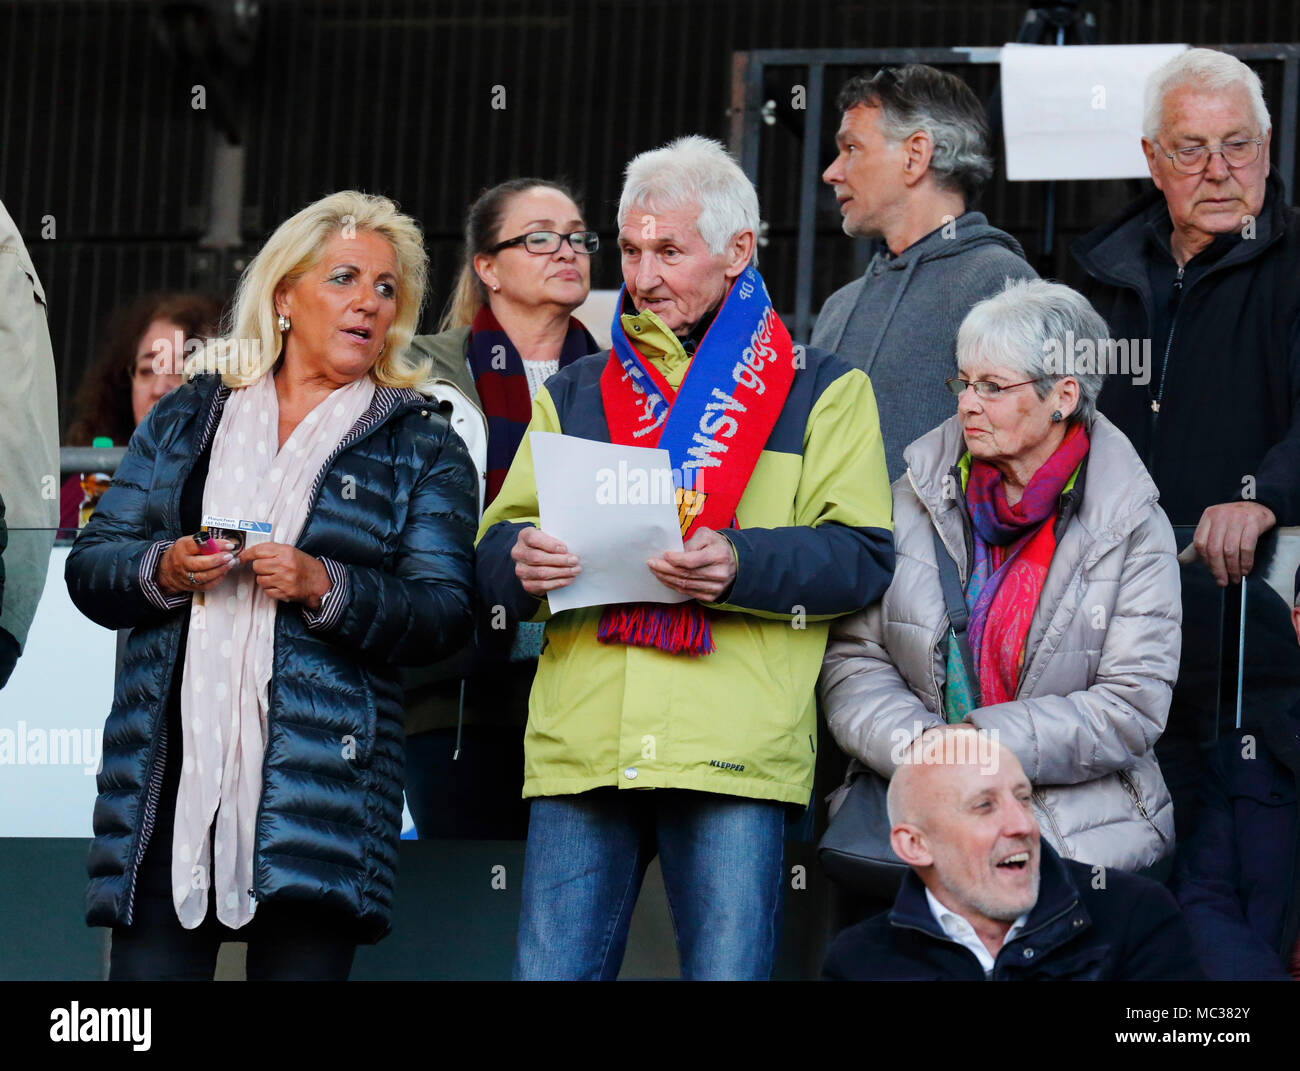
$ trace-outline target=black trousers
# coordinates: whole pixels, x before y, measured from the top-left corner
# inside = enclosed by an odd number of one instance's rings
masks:
[[[182,641],[168,702],[168,746],[155,825],[137,875],[132,926],[113,926],[108,980],[212,981],[220,945],[226,941],[247,942],[246,977],[250,980],[347,980],[359,938],[354,921],[347,913],[311,903],[260,903],[250,923],[234,931],[217,920],[214,894],[210,891],[208,910],[202,923],[192,931],[182,927],[174,909],[171,888],[171,865],[175,807],[183,758],[179,688],[185,645]]]
[[[268,902],[260,904],[251,922],[236,931],[218,922],[212,897],[205,920],[194,930],[183,929],[176,915],[170,889],[171,828],[168,822],[165,829],[156,829],[138,875],[132,926],[113,927],[110,960],[109,981],[212,981],[219,948],[226,941],[247,942],[246,974],[249,981],[348,980],[357,943],[349,918],[341,913],[310,904]],[[164,834],[167,843],[155,851],[159,832]]]

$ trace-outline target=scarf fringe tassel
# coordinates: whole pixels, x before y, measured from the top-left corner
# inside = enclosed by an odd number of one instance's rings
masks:
[[[715,649],[708,614],[698,603],[693,601],[682,604],[638,603],[606,607],[600,621],[597,638],[601,643],[618,643],[644,647],[655,647],[671,654],[685,654],[695,657],[712,653]]]

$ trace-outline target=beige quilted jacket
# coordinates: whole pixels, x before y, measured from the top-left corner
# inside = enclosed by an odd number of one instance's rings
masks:
[[[1034,786],[1034,806],[1042,831],[1062,856],[1131,871],[1149,866],[1173,850],[1172,802],[1152,750],[1166,723],[1180,653],[1180,580],[1172,528],[1157,502],[1157,490],[1126,437],[1100,414],[1090,428],[1091,447],[1077,509],[1064,525],[1027,638],[1027,656],[1015,701],[977,709],[970,720],[998,737],[1017,756]],[[965,446],[955,416],[911,444],[904,453],[909,470],[892,486],[897,562],[893,580],[882,602],[833,623],[818,688],[833,736],[848,754],[885,776],[891,775],[907,744],[920,730],[942,722],[943,640],[948,625],[931,532],[936,525],[966,582],[968,571],[965,504],[953,469]]]

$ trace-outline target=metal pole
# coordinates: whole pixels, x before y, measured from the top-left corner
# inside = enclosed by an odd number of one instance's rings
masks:
[[[1235,707],[1235,728],[1240,731],[1242,724],[1242,709],[1244,666],[1244,656],[1246,625],[1247,593],[1247,578],[1243,576],[1241,582],[1238,643],[1237,660],[1236,698]]]
[[[809,68],[801,168],[799,224],[796,269],[795,319],[795,341],[807,343],[811,334],[813,269],[816,203],[820,185],[819,146],[822,121],[825,75],[825,65],[812,64]]]
[[[245,148],[230,142],[224,133],[214,128],[212,132],[213,164],[209,197],[209,212],[208,229],[198,244],[204,249],[232,249],[241,246],[241,214],[245,168]]]
[[[1292,204],[1298,203],[1295,185],[1297,116],[1300,95],[1300,59],[1294,51],[1285,55],[1280,123],[1282,135],[1279,151],[1278,166]]]

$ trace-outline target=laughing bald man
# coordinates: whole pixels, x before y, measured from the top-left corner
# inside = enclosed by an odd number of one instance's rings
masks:
[[[1041,837],[1032,807],[1032,787],[1015,756],[986,733],[966,724],[931,729],[916,740],[891,780],[888,797],[892,848],[910,868],[891,911],[847,929],[833,942],[823,968],[823,980],[1190,980],[1204,977],[1190,950],[1190,933],[1171,895],[1157,883],[1134,875],[1061,858]]]

